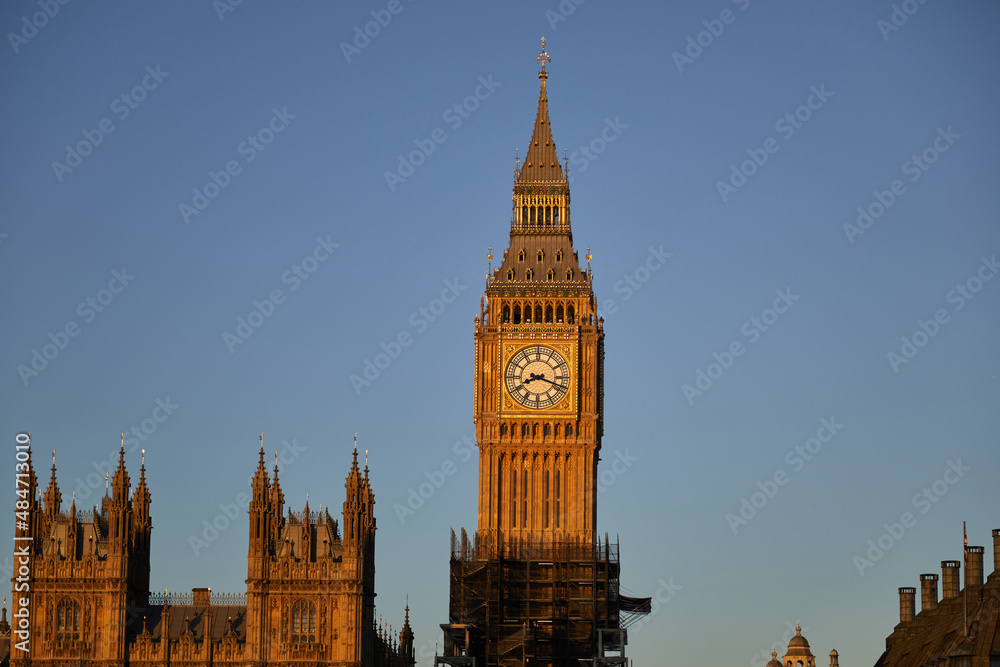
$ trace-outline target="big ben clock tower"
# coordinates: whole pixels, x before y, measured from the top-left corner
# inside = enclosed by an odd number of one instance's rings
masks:
[[[624,630],[620,629],[618,545],[597,538],[597,471],[603,431],[603,322],[597,315],[588,255],[585,269],[573,245],[568,177],[558,157],[549,122],[545,41],[543,37],[538,105],[530,146],[518,168],[513,193],[509,246],[489,280],[475,325],[475,373],[474,418],[479,456],[478,528],[473,538],[452,535],[450,622],[444,625],[445,647],[435,664],[499,667],[517,665],[577,666],[580,660],[601,657],[603,665],[617,662],[603,658],[608,647],[619,652],[624,665]]]
[[[485,306],[475,327],[475,363],[476,385],[474,416],[479,451],[478,540],[511,540],[538,545],[570,541],[581,544],[594,544],[596,526],[596,473],[602,433],[603,363],[603,326],[597,316],[590,272],[582,268],[573,246],[569,183],[558,156],[550,127],[546,85],[548,56],[542,45],[538,109],[531,141],[514,185],[509,245],[485,292]]]

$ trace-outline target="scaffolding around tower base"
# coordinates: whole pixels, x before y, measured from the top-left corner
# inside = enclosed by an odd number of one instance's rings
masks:
[[[585,664],[623,664],[627,634],[620,624],[620,613],[618,544],[612,544],[606,534],[604,542],[573,541],[534,543],[530,540],[508,539],[501,533],[480,535],[471,541],[463,528],[460,541],[452,530],[450,622],[441,626],[445,636],[444,652],[434,664],[460,666],[473,665],[576,664],[585,657]]]

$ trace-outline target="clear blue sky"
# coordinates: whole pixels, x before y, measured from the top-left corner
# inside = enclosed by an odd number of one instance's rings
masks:
[[[593,250],[594,287],[607,318],[606,431],[598,530],[620,536],[624,587],[638,594],[671,598],[629,642],[636,665],[712,663],[748,667],[799,621],[823,666],[833,646],[848,667],[874,664],[898,616],[897,590],[961,554],[961,521],[992,562],[988,531],[999,526],[1000,318],[997,128],[1000,6],[984,1],[893,2],[766,3],[755,0],[674,3],[508,2],[169,3],[68,3],[27,29],[40,5],[18,0],[0,8],[5,43],[0,49],[3,82],[0,228],[2,437],[10,448],[0,488],[12,501],[14,433],[31,429],[43,480],[54,447],[65,504],[78,486],[81,507],[93,504],[108,454],[118,450],[120,430],[138,429],[126,458],[134,480],[144,446],[154,525],[152,588],[244,590],[247,521],[243,514],[196,554],[189,540],[246,491],[262,430],[266,449],[285,451],[281,481],[290,506],[342,505],[354,431],[368,453],[378,506],[378,610],[398,629],[407,592],[420,651],[428,656],[447,617],[449,527],[475,528],[476,461],[462,441],[472,435],[473,331],[491,245],[496,256],[507,244],[515,148],[525,152],[536,110],[539,37],[548,37],[550,110],[555,141],[570,157],[575,247]],[[855,559],[908,511],[914,520],[870,568]],[[412,516],[398,511],[423,482],[445,480]],[[388,364],[368,386],[351,385],[367,361]],[[377,356],[403,333],[413,341],[391,359]],[[744,498],[761,506],[745,525],[736,521]],[[11,513],[2,513],[0,535],[13,533]]]

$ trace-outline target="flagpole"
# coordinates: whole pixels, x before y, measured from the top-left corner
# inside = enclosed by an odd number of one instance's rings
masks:
[[[965,636],[969,637],[968,616],[968,588],[967,567],[968,557],[967,552],[968,542],[967,537],[966,522],[963,520],[963,554],[964,558],[963,563],[964,573],[963,571],[964,595],[964,624]]]

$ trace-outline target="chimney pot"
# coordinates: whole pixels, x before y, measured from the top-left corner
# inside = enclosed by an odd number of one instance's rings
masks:
[[[978,596],[979,592],[983,585],[983,558],[985,549],[981,546],[969,546],[967,549],[968,560],[965,575],[966,578],[965,585],[969,593]]]
[[[960,562],[953,560],[941,561],[942,575],[942,600],[958,597],[960,588],[959,579]]]
[[[994,558],[993,575],[1000,576],[1000,529],[993,529],[992,533],[993,539]]]
[[[915,603],[916,589],[912,587],[899,587],[900,617],[900,623],[906,623],[913,620],[915,613]]]
[[[921,611],[923,612],[937,608],[938,580],[938,574],[929,573],[920,575],[921,587]]]

